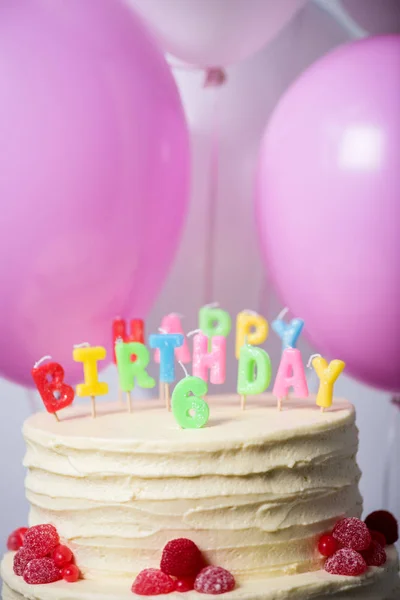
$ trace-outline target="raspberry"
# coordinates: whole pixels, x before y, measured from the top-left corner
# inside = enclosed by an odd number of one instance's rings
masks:
[[[132,586],[132,591],[133,593],[145,596],[150,596],[169,593],[175,590],[175,581],[168,575],[157,569],[149,568],[140,572],[136,578]]]
[[[194,585],[194,589],[199,593],[212,594],[220,594],[231,591],[235,588],[235,580],[232,574],[228,571],[220,567],[210,566],[203,568],[196,578]]]
[[[371,542],[371,536],[367,526],[364,522],[354,517],[350,518],[345,518],[339,521],[335,526],[331,535],[343,546],[357,551],[367,550]]]
[[[322,536],[319,540],[318,547],[320,554],[326,557],[332,556],[336,551],[338,549],[338,545],[334,537],[327,534]]]
[[[77,566],[73,564],[68,564],[62,569],[61,576],[64,580],[70,583],[74,583],[78,580],[80,576],[80,572]]]
[[[366,550],[361,553],[365,561],[368,566],[374,566],[378,567],[383,565],[386,561],[386,552],[384,548],[376,541],[372,540],[370,547]]]
[[[204,565],[202,554],[196,544],[191,540],[184,538],[178,538],[167,543],[163,551],[160,565],[160,569],[166,574],[175,576],[179,578],[184,578],[197,575]]]
[[[14,557],[13,567],[14,573],[18,576],[22,576],[26,567],[31,560],[35,557],[29,549],[22,547],[17,552]]]
[[[49,524],[42,525],[39,525],[32,527],[26,532],[24,540],[24,547],[29,548],[36,558],[41,558],[46,556],[52,552],[55,547],[59,544],[59,536],[54,526]]]
[[[71,562],[73,558],[73,554],[71,550],[67,546],[63,545],[57,545],[53,551],[52,557],[57,567],[61,568],[67,565]]]
[[[381,533],[385,536],[386,542],[389,545],[393,544],[397,541],[399,537],[398,532],[398,524],[396,519],[389,511],[380,510],[372,513],[366,518],[365,522],[368,528],[377,531]]]
[[[60,569],[56,566],[52,558],[45,557],[43,558],[36,558],[30,561],[24,571],[23,578],[26,583],[35,585],[52,583],[61,579]]]
[[[57,530],[53,525],[37,525],[29,528],[25,535],[24,542],[25,548],[29,548],[35,556],[35,558],[42,558],[48,554],[60,543],[60,539],[58,535]]]
[[[370,530],[370,532],[372,540],[378,542],[383,548],[387,545],[385,536],[380,532],[374,530]]]
[[[10,551],[16,551],[20,549],[23,545],[24,537],[27,530],[27,528],[19,528],[11,533],[8,538],[7,543],[7,549]]]
[[[190,591],[194,589],[194,584],[195,578],[193,577],[191,578],[184,578],[176,580],[175,585],[175,591],[180,592],[185,592]]]
[[[354,576],[358,576],[364,573],[367,569],[367,565],[362,555],[354,550],[345,548],[339,550],[332,556],[327,559],[325,563],[325,571],[331,574],[337,575]]]

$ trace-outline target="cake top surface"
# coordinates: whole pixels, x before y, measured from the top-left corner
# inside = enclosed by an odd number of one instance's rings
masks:
[[[206,426],[200,429],[181,429],[170,412],[157,400],[134,402],[133,413],[128,413],[125,407],[117,402],[109,403],[98,403],[96,419],[91,418],[89,403],[76,405],[63,411],[58,423],[51,414],[43,412],[37,413],[28,418],[24,425],[24,436],[46,446],[64,443],[70,447],[83,448],[98,448],[100,444],[114,450],[131,448],[136,451],[154,451],[161,450],[188,451],[222,449],[227,442],[231,446],[256,445],[310,435],[346,426],[355,421],[354,407],[344,399],[335,399],[329,411],[321,412],[312,396],[305,400],[290,398],[285,401],[282,412],[277,410],[275,398],[270,393],[255,398],[249,397],[246,410],[242,411],[238,395],[222,395],[208,396],[207,401],[210,407],[210,419]]]

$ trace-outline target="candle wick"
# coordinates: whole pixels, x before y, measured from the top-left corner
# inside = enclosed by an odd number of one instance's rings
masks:
[[[121,336],[118,336],[115,341],[115,345],[118,344],[124,343],[122,342],[124,341],[123,338]]]
[[[219,307],[219,302],[213,302],[211,303],[207,304],[202,308],[212,308]]]
[[[317,353],[316,354],[312,354],[309,358],[308,362],[307,363],[307,367],[310,368],[312,367],[311,363],[313,359],[317,357],[321,357],[321,354]]]
[[[49,355],[45,355],[47,356],[44,356],[38,361],[34,364],[34,368],[36,368],[43,362],[47,360],[51,360],[53,358]]]
[[[280,320],[286,315],[289,310],[288,307],[286,307],[282,309],[276,318],[276,320]]]
[[[168,333],[165,329],[161,328],[157,328],[159,329],[157,330],[163,334],[168,334]]]
[[[88,347],[91,345],[87,342],[82,342],[82,343],[74,345],[73,347],[75,348]]]
[[[188,372],[182,361],[178,361],[182,368],[185,374],[185,377],[188,377]]]
[[[196,329],[191,331],[186,334],[188,336],[186,337],[191,337],[193,335],[197,333],[201,333],[201,329]]]
[[[250,315],[257,316],[258,316],[258,312],[254,310],[250,309],[243,309],[242,312]]]

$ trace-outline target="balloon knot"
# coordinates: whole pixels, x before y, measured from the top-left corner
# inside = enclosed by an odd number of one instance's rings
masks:
[[[400,410],[400,396],[398,395],[394,396],[393,396],[391,400],[391,403],[395,406]]]
[[[222,68],[213,67],[206,70],[205,77],[204,86],[205,88],[210,87],[220,87],[225,83],[227,78],[226,73]]]

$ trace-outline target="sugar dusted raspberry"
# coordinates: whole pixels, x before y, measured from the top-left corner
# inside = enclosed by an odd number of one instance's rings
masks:
[[[231,591],[235,588],[235,580],[232,574],[228,571],[220,567],[209,566],[204,568],[203,568],[196,578],[194,585],[194,589],[199,593],[212,594],[216,595],[225,593]]]
[[[197,575],[205,564],[201,552],[194,542],[185,538],[179,538],[169,541],[164,548],[161,559],[160,568],[164,573],[175,576],[179,578],[184,578]]]
[[[382,510],[380,510],[372,513],[366,518],[365,522],[368,528],[377,531],[381,533],[385,536],[386,542],[389,545],[393,544],[397,541],[399,537],[398,532],[398,523],[394,516],[390,512]]]
[[[378,567],[384,565],[387,558],[385,549],[376,541],[372,540],[369,548],[361,553],[365,561],[368,566],[374,566]]]
[[[41,558],[50,554],[59,543],[59,536],[54,526],[49,524],[42,524],[44,525],[39,525],[29,528],[24,537],[24,547],[29,548],[36,558]]]
[[[19,528],[11,533],[8,538],[7,543],[7,549],[10,551],[16,551],[20,549],[23,545],[24,537],[27,530],[27,528]]]
[[[61,573],[59,568],[55,564],[53,559],[48,557],[37,558],[30,561],[24,571],[23,577],[25,582],[33,585],[53,583],[61,579]]]
[[[57,545],[53,551],[52,557],[56,565],[61,568],[67,565],[71,562],[73,558],[73,554],[71,550],[67,546],[63,545]]]
[[[343,546],[357,551],[367,550],[371,542],[371,536],[367,526],[363,521],[354,517],[350,518],[345,518],[339,521],[335,526],[331,535]]]
[[[194,589],[194,583],[195,579],[196,578],[193,577],[189,578],[184,578],[176,580],[175,585],[175,591],[180,592],[185,592],[190,591]]]
[[[385,547],[387,544],[385,536],[380,532],[373,530],[370,529],[370,532],[372,540],[377,542],[383,547]]]
[[[327,557],[331,556],[335,553],[338,548],[338,544],[336,540],[332,535],[327,534],[320,537],[318,544],[318,549],[321,555]]]
[[[13,567],[14,573],[18,576],[22,576],[26,567],[31,560],[35,557],[29,549],[22,547],[16,553],[13,560]]]
[[[157,569],[149,568],[140,572],[136,578],[132,586],[132,592],[139,595],[148,596],[163,594],[167,594],[175,590],[175,582],[170,576]]]
[[[344,548],[339,550],[332,556],[327,559],[325,563],[325,569],[328,573],[336,575],[355,576],[362,575],[367,569],[367,565],[362,555],[354,550],[348,548]]]
[[[77,566],[73,564],[67,564],[62,570],[61,575],[62,579],[68,582],[69,583],[74,583],[78,580],[80,576],[80,572]]]

